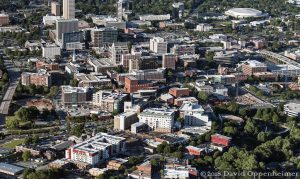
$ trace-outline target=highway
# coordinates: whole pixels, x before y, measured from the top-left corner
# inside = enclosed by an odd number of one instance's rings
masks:
[[[10,60],[4,56],[4,64],[8,72],[9,80],[8,87],[1,103],[0,108],[0,125],[6,124],[5,123],[5,118],[8,113],[9,107],[11,102],[17,86],[20,79],[20,74],[18,69],[14,67],[14,66],[11,60]],[[2,53],[4,52],[0,51],[0,55],[4,54]]]

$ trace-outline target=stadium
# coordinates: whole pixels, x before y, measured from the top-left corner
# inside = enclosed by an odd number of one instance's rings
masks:
[[[255,9],[249,8],[232,8],[225,12],[225,15],[240,19],[241,18],[258,17],[264,17],[269,15],[267,13],[263,13],[260,11]]]

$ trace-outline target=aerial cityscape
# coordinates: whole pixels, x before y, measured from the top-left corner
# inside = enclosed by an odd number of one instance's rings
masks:
[[[91,179],[181,179],[224,178],[300,178],[300,0],[0,0],[0,179]]]

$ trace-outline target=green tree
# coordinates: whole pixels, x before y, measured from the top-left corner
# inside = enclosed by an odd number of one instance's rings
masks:
[[[28,161],[32,156],[30,152],[31,151],[25,151],[22,153],[22,157],[23,161]]]
[[[171,153],[171,149],[170,145],[166,145],[168,146],[165,146],[164,151],[165,154],[170,154]]]
[[[259,134],[258,132],[257,139],[258,141],[262,142],[266,142],[268,139],[269,134],[265,132],[260,132]]]
[[[275,112],[272,117],[273,124],[274,123],[280,122],[279,121],[279,117]]]
[[[6,117],[5,123],[5,127],[9,129],[15,129],[19,127],[19,120],[15,117]]]
[[[77,87],[79,83],[79,81],[78,80],[74,78],[74,80],[73,78],[70,82],[70,85],[73,87]]]
[[[208,97],[209,97],[208,93],[204,92],[205,91],[200,91],[198,94],[198,99],[205,103],[208,101]]]
[[[16,110],[15,114],[18,118],[19,119],[23,121],[32,121],[37,118],[38,114],[39,116],[39,111],[36,107],[32,106],[27,108],[25,107],[21,107],[17,112]]]
[[[227,126],[228,127],[224,127],[223,131],[228,135],[231,136],[233,136],[237,134],[237,128],[233,126]]]
[[[84,132],[84,123],[80,124],[78,124],[71,128],[71,132],[70,130],[71,135],[76,135],[74,136],[80,137]]]

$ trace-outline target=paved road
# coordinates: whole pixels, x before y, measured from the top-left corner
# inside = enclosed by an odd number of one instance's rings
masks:
[[[8,59],[4,57],[4,64],[8,72],[9,80],[10,78],[9,82],[8,87],[1,103],[0,108],[0,125],[4,124],[5,122],[5,117],[8,113],[9,107],[11,102],[17,86],[20,79],[20,74],[17,68],[14,67],[12,62]],[[3,51],[0,51],[0,55],[2,52]]]

